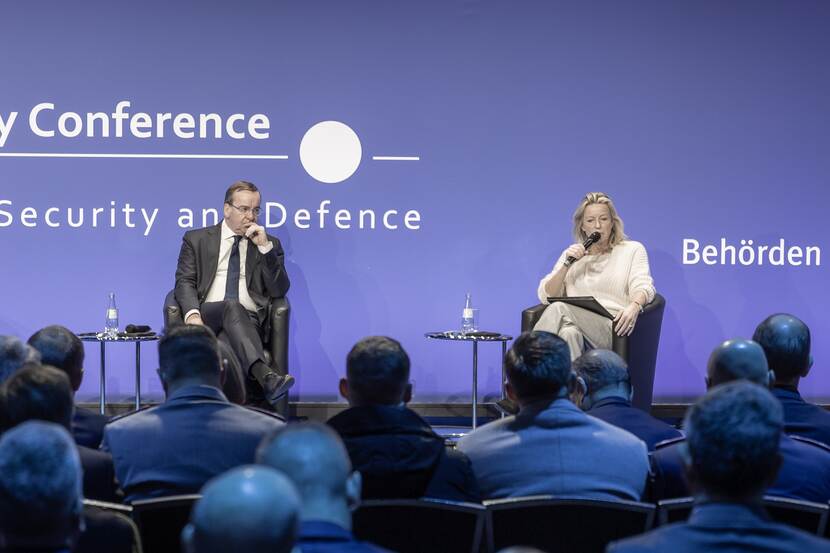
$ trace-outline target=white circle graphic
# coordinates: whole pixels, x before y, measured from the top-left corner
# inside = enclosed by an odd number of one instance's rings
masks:
[[[362,156],[362,147],[359,139],[355,132],[348,126],[338,121],[323,121],[312,126],[305,134],[300,144],[300,160],[307,173],[316,180],[325,183],[338,183],[347,179],[358,169]]]

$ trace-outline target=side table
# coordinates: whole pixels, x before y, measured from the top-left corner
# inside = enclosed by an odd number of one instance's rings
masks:
[[[512,336],[490,332],[471,332],[467,333],[448,331],[446,332],[429,332],[425,334],[426,338],[431,339],[464,342],[472,342],[472,412],[472,427],[474,430],[477,426],[477,403],[478,399],[477,382],[478,346],[479,342],[501,342],[502,361],[506,353],[507,342],[512,340]],[[504,379],[504,374],[502,374],[502,382]]]
[[[160,338],[155,334],[148,336],[138,336],[120,335],[116,338],[107,338],[100,334],[83,333],[78,335],[82,342],[98,342],[100,345],[100,384],[99,409],[101,414],[105,414],[106,396],[106,345],[109,343],[135,343],[135,410],[140,409],[140,347],[142,342],[156,341]]]

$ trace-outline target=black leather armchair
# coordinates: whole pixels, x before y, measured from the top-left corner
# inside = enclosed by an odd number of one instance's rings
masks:
[[[629,336],[620,337],[613,333],[612,349],[624,359],[628,365],[632,384],[634,388],[633,406],[650,413],[653,394],[653,387],[659,341],[663,315],[665,307],[665,299],[660,294],[656,294],[654,300],[644,307],[643,313],[639,316],[633,333]],[[523,310],[521,328],[523,332],[532,330],[547,306],[545,303]]]
[[[288,346],[290,305],[287,298],[274,298],[269,305],[270,330],[264,341],[266,362],[279,375],[288,374]],[[259,403],[262,396],[261,389],[256,381],[247,377],[246,371],[242,369],[240,362],[221,331],[219,337],[221,355],[226,363],[227,375],[224,391],[230,401],[240,404],[251,403]],[[167,295],[164,302],[163,317],[165,327],[183,324],[183,314],[172,290]],[[276,409],[282,415],[287,415],[288,401],[285,395]]]

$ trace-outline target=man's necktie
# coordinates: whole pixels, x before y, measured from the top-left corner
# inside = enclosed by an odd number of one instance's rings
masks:
[[[240,257],[239,246],[242,236],[237,236],[234,236],[234,242],[228,263],[225,297],[226,300],[238,299],[239,282],[240,276]]]

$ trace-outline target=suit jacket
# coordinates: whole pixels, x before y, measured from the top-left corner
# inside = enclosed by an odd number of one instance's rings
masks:
[[[766,490],[766,494],[821,503],[827,503],[830,499],[830,453],[820,444],[813,445],[795,440],[782,433],[779,446],[779,451],[782,458],[782,464],[775,483]],[[679,449],[682,440],[673,442],[665,447],[659,447],[652,455],[656,473],[656,495],[661,499],[689,496],[690,492],[686,483],[682,458]]]
[[[586,414],[567,399],[560,398],[554,401],[549,399],[524,406],[518,414],[486,424],[462,438],[457,447],[470,458],[482,495],[486,499],[549,494],[584,498],[641,500],[649,472],[649,464],[646,445],[633,434]]]
[[[222,222],[210,227],[188,231],[184,236],[178,260],[176,275],[175,297],[181,308],[183,317],[191,309],[199,309],[206,296],[215,277],[218,264]],[[275,246],[266,254],[261,254],[251,241],[247,249],[245,270],[248,292],[257,307],[257,316],[261,327],[268,324],[269,319],[268,308],[271,298],[284,297],[291,285],[284,267],[284,253],[279,240],[275,237],[267,235],[268,240]],[[268,329],[264,328],[263,334],[268,336]]]
[[[208,386],[190,386],[177,391],[159,406],[131,413],[110,422],[105,429],[102,448],[112,453],[117,479],[125,493],[127,501],[167,495],[196,493],[211,478],[234,467],[254,462],[256,448],[264,436],[283,424],[281,418],[231,404],[219,389]]]
[[[109,453],[82,446],[77,446],[83,472],[83,494],[85,498],[110,502],[119,502],[124,498],[119,491],[115,477],[113,459]]]
[[[85,527],[72,553],[140,553],[140,535],[134,522],[126,515],[95,506],[85,504],[83,510]]]
[[[73,416],[72,423],[72,434],[77,444],[95,449],[99,448],[102,440],[104,427],[109,420],[106,416],[84,408],[76,406]]]
[[[738,504],[718,503],[696,504],[687,522],[667,525],[642,535],[611,543],[606,551],[610,553],[649,553],[653,552],[692,553],[734,553],[751,551],[755,553],[823,553],[830,552],[830,542],[793,527],[770,521],[761,508]]]
[[[380,405],[352,407],[331,418],[328,423],[342,438],[350,456],[354,469],[361,472],[363,479],[362,498],[367,499],[385,499],[429,497],[456,501],[479,502],[481,498],[469,460],[460,452],[447,449],[444,442],[418,414],[407,408]]]
[[[628,400],[620,397],[609,397],[598,401],[586,412],[590,415],[630,432],[645,442],[649,451],[654,450],[656,444],[666,440],[682,437],[681,433],[676,429],[662,421],[639,409],[633,408]]]
[[[819,406],[806,402],[800,395],[797,389],[788,387],[775,387],[770,391],[778,398],[782,405],[784,413],[785,431],[788,434],[802,436],[830,445],[830,412]]]
[[[366,542],[358,541],[350,531],[331,522],[314,520],[300,522],[299,534],[297,543],[302,553],[392,553],[387,550]]]

